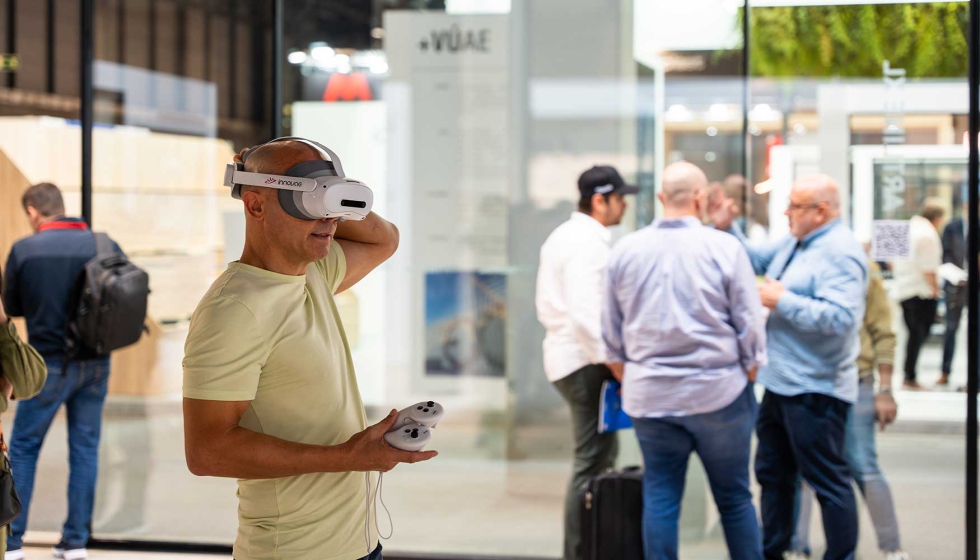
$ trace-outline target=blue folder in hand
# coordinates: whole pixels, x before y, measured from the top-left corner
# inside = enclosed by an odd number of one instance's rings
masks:
[[[601,391],[599,413],[599,424],[598,429],[599,433],[605,433],[619,430],[632,428],[632,419],[622,410],[622,399],[620,393],[621,384],[618,381],[608,380],[603,383]]]

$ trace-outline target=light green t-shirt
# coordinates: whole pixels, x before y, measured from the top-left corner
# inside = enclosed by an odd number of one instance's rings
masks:
[[[306,276],[288,276],[233,262],[203,297],[192,318],[185,347],[183,394],[186,398],[221,401],[251,401],[239,426],[293,442],[328,446],[342,443],[368,426],[356,380],[349,347],[333,295],[346,274],[346,259],[340,246],[334,242],[326,259],[309,265]],[[365,539],[366,484],[364,472],[333,474],[312,474],[278,479],[238,480],[239,529],[234,548],[235,560],[350,560],[364,557],[378,545],[373,518],[367,543]]]

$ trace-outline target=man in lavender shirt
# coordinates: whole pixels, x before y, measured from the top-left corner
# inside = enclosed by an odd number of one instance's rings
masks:
[[[761,535],[750,491],[749,471],[750,445],[757,409],[751,382],[760,363],[765,360],[765,339],[761,300],[748,254],[736,238],[701,224],[708,182],[703,172],[691,163],[679,162],[666,167],[660,199],[664,206],[664,218],[618,242],[611,255],[603,314],[603,335],[610,363],[623,363],[623,389],[623,408],[633,419],[645,462],[643,523],[646,560],[676,559],[678,555],[678,521],[689,456],[696,451],[703,463],[722,521],[731,560],[762,560]]]

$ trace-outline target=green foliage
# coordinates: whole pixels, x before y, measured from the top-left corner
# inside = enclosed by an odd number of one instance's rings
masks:
[[[751,8],[751,75],[766,77],[877,77],[882,75],[882,62],[889,59],[892,68],[905,68],[909,77],[951,78],[967,76],[969,3],[955,3],[777,7]]]

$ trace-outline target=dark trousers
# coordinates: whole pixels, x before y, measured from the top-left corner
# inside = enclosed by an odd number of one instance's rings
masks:
[[[790,550],[793,535],[797,494],[801,476],[815,492],[821,507],[827,545],[826,560],[854,560],[858,538],[858,516],[845,449],[845,426],[850,405],[833,397],[812,393],[786,397],[767,391],[759,410],[757,425],[758,446],[755,467],[757,479],[762,488],[761,512],[763,525],[763,547],[766,560],[783,560],[783,553]]]
[[[572,413],[573,434],[575,439],[575,452],[573,474],[566,496],[564,554],[565,560],[577,560],[581,558],[581,510],[584,492],[589,479],[614,466],[618,451],[618,441],[616,432],[599,434],[598,427],[599,403],[602,383],[613,378],[610,370],[604,365],[589,365],[554,383],[557,388],[569,405]]]
[[[907,344],[905,367],[905,381],[916,382],[917,374],[917,363],[920,351],[928,336],[937,311],[938,300],[932,299],[926,299],[916,297],[902,301],[904,320],[909,332]]]
[[[962,312],[967,302],[967,291],[965,286],[953,286],[947,285],[945,290],[946,300],[946,308],[942,372],[947,375],[951,373],[955,350],[957,334],[962,316]]]

